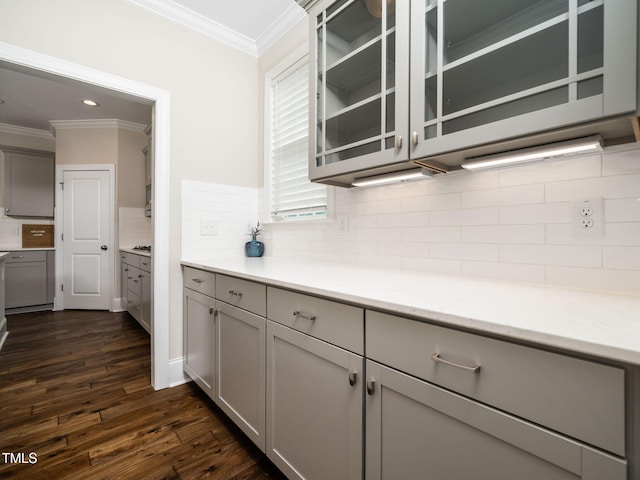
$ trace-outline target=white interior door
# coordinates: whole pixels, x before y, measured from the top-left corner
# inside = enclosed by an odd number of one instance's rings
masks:
[[[110,172],[106,170],[87,171],[83,170],[66,170],[63,175],[63,262],[63,305],[65,309],[81,309],[108,310],[110,305],[110,262],[112,248],[110,230],[110,204],[111,200],[110,183]]]

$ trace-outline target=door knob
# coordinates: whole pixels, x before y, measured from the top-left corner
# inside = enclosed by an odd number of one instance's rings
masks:
[[[101,248],[101,250],[107,250],[108,248],[108,246],[107,245],[103,245],[99,248]]]

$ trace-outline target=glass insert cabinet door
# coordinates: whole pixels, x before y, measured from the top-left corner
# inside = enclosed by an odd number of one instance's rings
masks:
[[[311,12],[312,57],[317,68],[312,74],[311,85],[315,90],[311,101],[312,123],[315,127],[315,135],[311,135],[311,150],[314,154],[310,166],[310,177],[316,179],[364,168],[389,164],[408,157],[408,149],[402,138],[408,130],[408,40],[409,2],[405,0],[340,0],[333,3],[325,2]]]
[[[603,0],[493,0],[479,3],[475,0],[412,0],[411,22],[411,129],[414,141],[410,156],[414,158],[586,121],[634,110],[636,106],[635,66],[636,60],[636,2]]]

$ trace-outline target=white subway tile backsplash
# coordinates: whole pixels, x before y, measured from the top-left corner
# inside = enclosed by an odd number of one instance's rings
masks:
[[[462,271],[463,275],[487,278],[498,280],[532,283],[545,283],[545,267],[541,265],[512,264],[506,263],[484,262],[464,261],[462,264]],[[501,300],[497,298],[496,301]]]
[[[430,246],[430,256],[434,258],[447,259],[473,260],[491,262],[498,262],[500,258],[498,245],[486,244],[461,244],[450,243],[448,244],[434,244]]]
[[[499,207],[494,207],[476,208],[452,210],[430,212],[429,217],[429,226],[453,226],[476,225],[495,225],[499,224]]]
[[[464,226],[461,231],[462,237],[462,242],[467,243],[521,244],[542,244],[545,240],[545,225],[490,225],[488,226]]]
[[[547,284],[594,290],[600,290],[623,293],[640,294],[640,271],[636,270],[627,270],[584,268],[551,266],[547,266]]]
[[[403,241],[407,241],[431,243],[459,243],[461,238],[460,227],[456,226],[452,227],[407,227],[402,229],[402,237]]]
[[[546,191],[545,198],[546,202],[550,202],[573,201],[587,198],[598,197],[609,199],[634,197],[640,195],[640,174],[630,174],[628,175],[621,175],[557,182],[546,184]]]
[[[640,246],[621,246],[604,246],[603,251],[604,258],[603,267],[607,269],[636,270],[640,271]]]
[[[509,263],[520,263],[549,265],[566,266],[589,267],[598,268],[602,267],[602,247],[598,246],[590,246],[574,245],[570,246],[556,245],[500,245],[500,260]]]
[[[601,155],[573,158],[562,160],[555,159],[543,162],[511,167],[499,170],[500,186],[507,186],[540,184],[582,178],[599,177],[601,173]]]
[[[491,189],[476,191],[462,193],[462,208],[473,208],[493,206],[535,204],[544,202],[544,185],[540,184],[529,185]]]
[[[511,224],[515,225],[522,224],[571,223],[571,202],[559,202],[557,203],[545,203],[529,205],[524,205],[504,206],[500,207],[499,215],[501,224]]]
[[[603,170],[602,174],[605,176],[616,175],[621,175],[633,173],[640,173],[640,151],[636,149],[629,150],[611,153],[605,156],[603,163]]]
[[[604,214],[605,222],[640,222],[640,192],[638,196],[633,198],[613,199],[604,199]]]
[[[477,173],[461,172],[437,176],[429,180],[367,189],[335,189],[335,213],[348,216],[348,233],[338,232],[337,221],[283,222],[264,226],[265,255],[298,260],[312,259],[326,262],[364,265],[448,274],[640,294],[640,148],[632,145],[608,150],[601,155],[571,158]],[[183,255],[242,255],[242,246],[247,239],[247,223],[254,223],[257,217],[259,189],[183,181]],[[572,228],[572,201],[602,196],[604,204],[604,235],[597,237],[575,237]],[[220,237],[200,237],[200,217],[219,220]]]

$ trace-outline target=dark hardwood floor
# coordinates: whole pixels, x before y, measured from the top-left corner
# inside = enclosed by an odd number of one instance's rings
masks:
[[[266,458],[193,383],[155,392],[150,385],[150,354],[149,335],[126,313],[79,311],[63,311],[8,316],[9,335],[0,353],[0,478],[49,479],[239,479],[284,479],[282,475]]]

